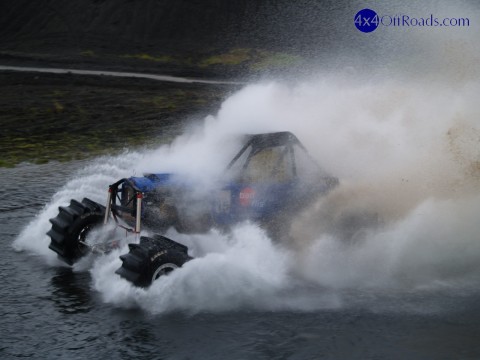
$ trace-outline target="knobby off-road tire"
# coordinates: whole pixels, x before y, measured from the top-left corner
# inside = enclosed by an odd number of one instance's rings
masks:
[[[85,197],[81,202],[72,199],[69,206],[63,207],[59,207],[59,214],[50,220],[52,227],[47,234],[51,238],[50,249],[57,253],[59,258],[71,266],[82,257],[89,253],[89,248],[83,244],[89,232],[103,221],[105,211],[105,207]]]
[[[167,274],[180,267],[192,258],[188,256],[187,247],[184,246],[160,235],[155,235],[153,238],[141,236],[139,244],[129,244],[129,253],[121,256],[122,266],[115,272],[119,275],[139,287],[148,287],[157,279],[161,276]]]

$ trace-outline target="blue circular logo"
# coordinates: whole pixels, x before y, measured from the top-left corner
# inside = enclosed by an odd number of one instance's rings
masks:
[[[357,29],[365,33],[373,32],[378,26],[379,22],[379,18],[376,12],[370,9],[362,9],[355,15],[354,19],[354,23]]]

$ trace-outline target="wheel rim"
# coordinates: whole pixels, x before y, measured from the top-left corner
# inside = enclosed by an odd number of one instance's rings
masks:
[[[90,230],[92,226],[90,225],[86,225],[84,228],[83,227],[79,233],[78,238],[79,241],[85,242],[87,236],[90,231]]]
[[[174,270],[178,268],[178,267],[176,264],[172,263],[166,263],[157,268],[152,277],[152,283],[160,277],[168,274]]]
[[[78,251],[83,252],[89,247],[84,244],[86,241],[86,239],[92,228],[92,224],[88,224],[90,225],[86,225],[79,233],[77,237],[77,239],[76,246]]]

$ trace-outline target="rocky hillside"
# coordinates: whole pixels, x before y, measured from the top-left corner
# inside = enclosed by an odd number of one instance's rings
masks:
[[[31,52],[65,51],[91,52],[106,51],[115,53],[138,52],[162,52],[168,54],[205,52],[236,48],[259,48],[273,50],[285,49],[302,50],[319,45],[327,46],[328,33],[337,15],[344,10],[345,1],[240,0],[77,0],[73,1],[57,0],[3,0],[0,4],[0,50]]]

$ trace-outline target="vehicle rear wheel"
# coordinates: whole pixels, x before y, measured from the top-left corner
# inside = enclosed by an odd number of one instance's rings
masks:
[[[151,283],[163,276],[167,275],[187,262],[190,258],[185,254],[179,252],[173,251],[167,251],[167,253],[161,254],[157,260],[152,264],[151,269],[152,276],[151,277]]]
[[[178,268],[178,266],[177,265],[173,263],[168,262],[159,266],[154,272],[152,278],[152,283],[156,280],[161,276],[169,274],[169,273]]]
[[[164,237],[158,235],[153,238],[145,237],[141,237],[139,244],[129,244],[129,253],[121,256],[122,266],[115,272],[119,275],[139,287],[148,287],[156,280],[162,276],[167,275],[176,269],[181,267],[187,262],[192,259],[187,253],[187,248]]]

